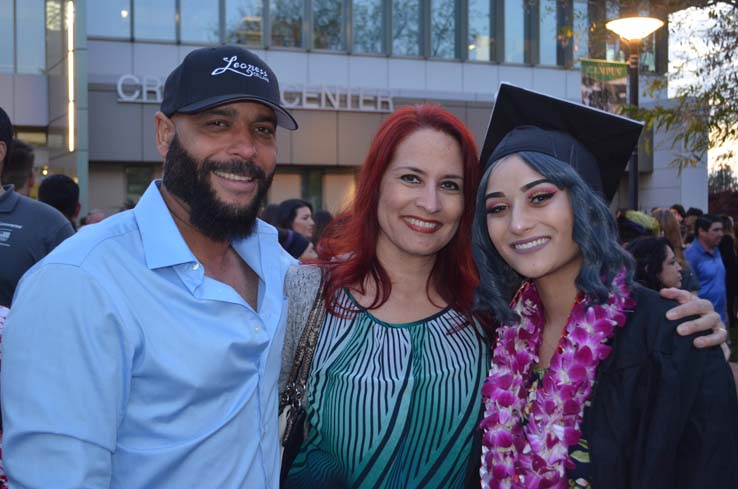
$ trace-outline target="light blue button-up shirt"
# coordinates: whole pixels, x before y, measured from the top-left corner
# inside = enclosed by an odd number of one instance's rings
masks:
[[[20,282],[5,329],[2,364],[3,452],[5,466],[13,488],[44,489],[114,488],[129,489],[180,489],[190,487],[229,489],[278,488],[279,470],[277,387],[286,312],[283,284],[286,269],[295,261],[280,248],[275,228],[259,221],[252,236],[231,245],[259,277],[258,307],[256,312],[231,287],[209,277],[180,234],[155,183],[151,184],[134,210],[118,214],[81,231],[69,239],[28,272]]]

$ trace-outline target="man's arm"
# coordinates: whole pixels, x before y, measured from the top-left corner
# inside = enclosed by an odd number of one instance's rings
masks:
[[[130,340],[124,337],[124,331],[112,304],[100,286],[85,272],[74,266],[50,264],[32,271],[21,281],[5,327],[1,380],[4,431],[3,440],[3,462],[12,486],[19,489],[39,489],[106,488],[110,486],[112,452],[116,445],[117,427],[122,417],[130,378]]]
[[[685,336],[704,331],[712,330],[711,334],[694,338],[693,345],[698,348],[706,348],[723,344],[728,337],[725,326],[709,301],[700,298],[684,290],[672,288],[667,288],[660,291],[661,296],[668,299],[676,300],[680,305],[668,311],[666,315],[669,320],[676,320],[691,316],[701,316],[696,319],[682,323],[677,330],[679,334]]]

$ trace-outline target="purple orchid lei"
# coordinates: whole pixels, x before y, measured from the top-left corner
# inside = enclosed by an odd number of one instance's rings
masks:
[[[591,393],[599,362],[608,357],[612,348],[605,343],[614,335],[615,326],[622,327],[626,319],[626,314],[635,304],[625,283],[625,271],[615,277],[607,304],[592,305],[580,294],[571,312],[558,347],[542,380],[531,407],[527,424],[523,425],[523,415],[528,399],[528,391],[533,367],[538,363],[538,351],[541,344],[544,321],[542,305],[535,284],[526,281],[513,299],[513,307],[522,319],[519,323],[499,326],[490,372],[482,389],[485,412],[480,427],[484,430],[480,476],[483,488],[502,489],[525,489],[568,488],[566,470],[575,467],[568,454],[569,447],[577,443],[581,436],[580,428],[584,406]]]

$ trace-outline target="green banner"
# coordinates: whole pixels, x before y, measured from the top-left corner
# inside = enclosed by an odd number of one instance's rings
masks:
[[[582,102],[586,105],[613,113],[621,113],[623,105],[627,104],[627,87],[628,67],[627,63],[584,59],[581,62],[582,88]]]

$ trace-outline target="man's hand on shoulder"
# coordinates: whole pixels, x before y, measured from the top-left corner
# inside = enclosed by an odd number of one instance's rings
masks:
[[[680,335],[687,336],[695,333],[712,330],[711,334],[695,338],[694,346],[698,348],[706,348],[724,344],[728,337],[725,326],[709,301],[701,299],[685,290],[673,288],[660,289],[660,296],[677,301],[679,305],[667,311],[666,317],[671,320],[676,320],[691,316],[700,316],[697,318],[680,324],[677,330]]]

